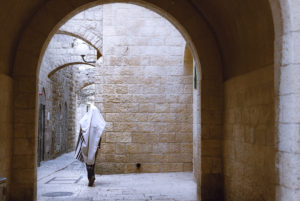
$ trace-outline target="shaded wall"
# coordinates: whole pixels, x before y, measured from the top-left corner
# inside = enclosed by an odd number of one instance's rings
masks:
[[[224,131],[224,166],[225,188],[225,196],[226,200],[235,201],[246,200],[274,200],[275,192],[275,169],[274,130],[274,85],[273,66],[269,66],[262,69],[258,70],[230,79],[225,82],[225,108]]]
[[[44,154],[43,159],[46,160],[52,159],[68,151],[73,150],[75,138],[75,113],[76,105],[75,84],[73,79],[74,75],[74,67],[71,65],[67,67],[56,70],[61,66],[58,64],[63,64],[70,61],[66,58],[72,57],[75,53],[71,49],[76,38],[59,34],[55,34],[48,46],[42,61],[39,74],[39,82],[38,91],[39,95],[45,91],[45,131],[43,139],[44,139]],[[39,103],[40,105],[40,98]]]
[[[0,148],[1,146],[0,155],[0,177],[6,177],[7,179],[7,184],[9,187],[10,183],[11,166],[12,148],[13,123],[13,116],[11,112],[12,110],[13,104],[13,82],[11,78],[5,75],[1,74],[0,75],[0,89],[1,93],[0,100],[0,112],[1,110],[0,117]],[[21,164],[13,164],[13,166],[17,166]]]
[[[209,23],[215,34],[219,46],[222,59],[223,71],[223,75],[224,79],[229,79],[264,67],[270,65],[274,62],[274,29],[271,9],[270,8],[270,1],[266,0],[212,0],[191,0],[192,4],[202,13]]]
[[[72,67],[62,69],[57,72],[51,77],[52,89],[51,93],[49,94],[49,98],[48,102],[51,102],[52,107],[50,107],[48,111],[49,111],[51,115],[49,121],[47,122],[49,127],[51,127],[51,130],[48,136],[51,136],[51,142],[47,142],[48,149],[51,145],[52,158],[58,156],[69,151],[73,151],[74,149],[75,134],[76,100],[75,89],[73,77],[74,77],[74,73]]]

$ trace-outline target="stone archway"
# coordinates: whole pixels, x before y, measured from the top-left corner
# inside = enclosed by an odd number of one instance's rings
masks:
[[[15,64],[14,74],[15,86],[15,97],[23,97],[15,101],[15,110],[14,145],[13,162],[22,158],[26,158],[27,162],[23,164],[22,168],[18,167],[14,167],[12,171],[14,178],[12,192],[12,200],[34,199],[35,183],[35,148],[32,144],[36,145],[36,134],[33,134],[32,128],[38,128],[35,126],[37,117],[36,108],[36,82],[39,63],[39,58],[48,35],[65,16],[77,9],[85,9],[79,7],[87,3],[94,2],[89,0],[75,1],[54,1],[45,4],[41,10],[34,17],[30,24],[26,29],[20,41],[18,48]],[[299,186],[299,181],[289,179],[299,172],[299,166],[296,165],[299,158],[296,148],[299,147],[296,140],[286,144],[293,146],[283,146],[284,139],[293,139],[293,136],[297,137],[299,133],[298,125],[299,121],[298,103],[299,85],[297,61],[298,43],[295,39],[299,38],[299,15],[297,15],[297,10],[299,6],[297,1],[275,0],[269,0],[272,9],[276,35],[275,44],[275,107],[277,114],[275,128],[277,131],[277,136],[278,143],[277,147],[278,157],[277,165],[284,168],[284,162],[295,159],[287,168],[285,172],[280,172],[277,179],[277,200],[299,200],[299,190],[295,189],[294,186]],[[190,41],[193,41],[201,60],[202,80],[201,84],[202,94],[201,99],[206,94],[205,89],[216,80],[219,81],[221,76],[220,59],[216,63],[208,56],[213,55],[219,57],[215,39],[212,35],[211,31],[198,13],[191,8],[185,13],[182,8],[190,8],[187,2],[180,2],[178,7],[172,7],[172,2],[159,1],[151,0],[150,2],[165,11],[160,11],[161,14],[166,14],[166,11],[176,19],[186,30],[190,37]],[[222,84],[219,82],[215,89],[221,93]],[[207,104],[203,99],[201,102],[201,109],[206,108]],[[26,133],[26,138],[18,138],[18,133]],[[200,31],[194,31],[193,27],[205,27]],[[214,185],[206,185],[205,179],[202,180],[203,187],[209,187]],[[209,46],[214,48],[209,50],[200,47]],[[205,124],[197,128],[203,131]],[[198,178],[200,178],[200,169],[198,169]],[[199,162],[201,157],[194,159]],[[144,5],[140,1],[138,3]],[[214,112],[219,116],[218,112]]]
[[[195,60],[198,74],[199,84],[200,94],[197,113],[201,112],[201,123],[200,117],[194,121],[199,147],[195,147],[197,148],[199,155],[193,159],[197,165],[195,170],[198,186],[198,191],[203,200],[217,200],[222,198],[222,188],[221,139],[219,129],[222,122],[222,77],[221,64],[218,47],[213,34],[202,15],[197,12],[189,2],[185,1],[178,1],[176,8],[172,6],[172,2],[164,2],[153,0],[147,3],[143,1],[131,1],[128,3],[133,3],[150,9],[158,13],[169,20],[183,35],[191,48]],[[37,119],[36,92],[39,67],[42,56],[49,41],[52,35],[62,23],[78,12],[91,6],[103,3],[118,2],[129,2],[127,1],[88,1],[82,0],[78,1],[54,0],[45,4],[34,17],[22,35],[16,55],[16,60],[14,68],[15,93],[20,95],[24,98],[15,100],[15,128],[23,128],[14,130],[16,137],[18,132],[28,132],[28,137],[20,139],[14,138],[14,145],[24,152],[13,151],[13,164],[16,157],[28,156],[34,159],[27,162],[24,166],[12,169],[12,174],[15,175],[12,185],[11,196],[12,200],[34,200],[36,189],[36,164],[35,160],[36,154]],[[200,133],[208,127],[211,128],[215,126],[215,135],[207,136],[200,141],[201,138]],[[218,171],[206,169],[202,171],[205,166],[202,162],[209,163],[212,159],[217,167]],[[210,152],[210,146],[216,147],[216,151]],[[186,8],[190,11],[183,14],[182,8]],[[30,133],[31,127],[35,127],[35,133]],[[211,107],[211,100],[216,104]],[[193,29],[200,26],[203,29]],[[26,180],[22,175],[26,175]],[[56,9],[58,7],[64,9]]]
[[[58,71],[64,68],[68,67],[72,67],[78,65],[87,65],[93,67],[94,67],[94,65],[85,63],[86,62],[72,62],[68,63],[64,63],[63,65],[56,67],[50,72],[49,72],[48,76],[49,78],[53,75]]]

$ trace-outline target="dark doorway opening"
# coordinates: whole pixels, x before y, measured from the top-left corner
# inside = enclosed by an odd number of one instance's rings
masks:
[[[45,92],[44,89],[40,95],[39,113],[38,133],[38,166],[40,166],[40,162],[44,160],[45,144],[45,119],[46,117],[45,112],[46,108],[45,103]]]

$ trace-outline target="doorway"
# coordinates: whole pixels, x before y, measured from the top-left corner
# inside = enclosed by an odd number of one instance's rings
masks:
[[[45,90],[43,89],[41,93],[39,95],[39,112],[38,129],[38,166],[40,166],[40,162],[44,160],[45,150],[44,151],[45,146],[45,142],[44,137],[45,139],[45,135],[46,113],[46,104],[45,106],[46,99]]]

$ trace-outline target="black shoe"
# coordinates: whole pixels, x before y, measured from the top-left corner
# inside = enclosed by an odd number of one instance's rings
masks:
[[[95,176],[93,176],[93,177],[89,179],[88,187],[89,186],[93,186],[95,180]]]

